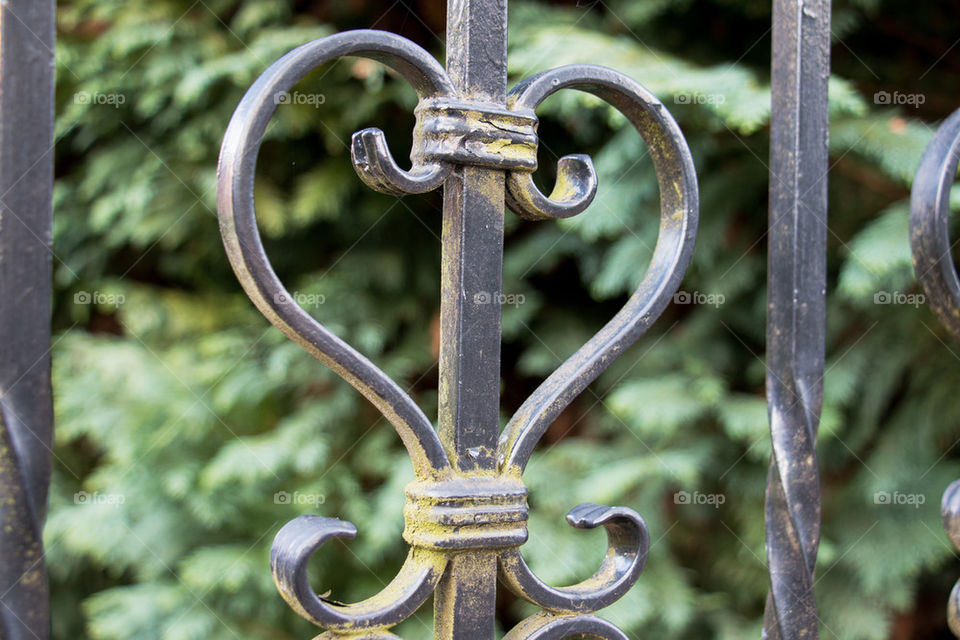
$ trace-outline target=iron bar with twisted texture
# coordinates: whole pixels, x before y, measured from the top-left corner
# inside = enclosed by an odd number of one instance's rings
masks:
[[[913,184],[911,198],[910,235],[915,272],[926,294],[931,308],[946,329],[960,343],[960,279],[953,261],[949,232],[950,192],[956,176],[960,157],[960,110],[956,110],[941,126],[930,141],[922,159]],[[945,490],[941,506],[942,521],[951,542],[956,549],[960,551],[960,480],[956,480]],[[960,638],[960,581],[958,581],[949,598],[947,618],[951,631]]]
[[[45,640],[49,633],[49,603],[42,537],[50,478],[53,425],[49,354],[50,338],[52,191],[53,182],[54,4],[53,0],[8,0],[0,4],[0,300],[4,301],[0,317],[0,637],[4,640]]]
[[[630,508],[581,504],[570,511],[567,521],[576,528],[605,527],[609,551],[594,576],[576,585],[558,588],[544,584],[526,564],[518,548],[527,540],[527,492],[521,475],[538,440],[556,416],[651,326],[668,304],[690,262],[698,215],[697,183],[690,152],[675,121],[660,102],[638,83],[610,69],[592,65],[567,66],[535,75],[506,92],[507,0],[451,0],[448,5],[447,70],[417,45],[390,33],[368,30],[341,33],[300,46],[276,62],[250,87],[229,124],[220,157],[218,207],[226,250],[240,282],[255,305],[278,328],[366,396],[396,429],[413,462],[415,479],[406,489],[404,539],[411,549],[397,576],[378,594],[362,602],[344,605],[319,596],[306,577],[309,560],[327,540],[356,536],[352,523],[318,516],[302,516],[282,527],[274,542],[270,563],[279,592],[300,615],[328,631],[321,638],[394,638],[389,629],[410,616],[434,593],[435,637],[442,640],[494,638],[497,581],[543,610],[507,632],[507,640],[580,636],[626,640],[622,631],[592,614],[623,596],[639,577],[647,557],[649,538],[644,520]],[[408,395],[378,368],[296,305],[272,269],[257,230],[253,188],[258,148],[281,96],[314,68],[343,56],[364,56],[386,64],[411,83],[420,96],[409,171],[398,166],[380,129],[367,129],[354,134],[350,152],[357,173],[369,187],[394,195],[421,193],[443,186],[439,408],[437,429]],[[557,184],[548,197],[536,187],[531,176],[537,168],[537,106],[553,93],[568,88],[592,93],[617,108],[644,138],[656,170],[661,196],[659,238],[650,263],[636,292],[608,324],[547,378],[499,433],[500,341],[500,297],[505,203],[520,217],[542,221],[583,213],[597,193],[597,176],[589,156],[575,154],[559,160]]]
[[[820,487],[815,447],[823,394],[826,272],[828,133],[827,91],[829,74],[830,0],[774,0],[768,273],[767,394],[773,452],[769,473],[766,500],[766,543],[770,585],[764,620],[764,638],[771,640],[812,639],[818,637],[818,620],[813,587],[813,578],[820,535]]]

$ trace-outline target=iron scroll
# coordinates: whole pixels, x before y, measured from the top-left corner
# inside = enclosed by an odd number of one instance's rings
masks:
[[[488,579],[499,564],[500,580],[515,593],[545,610],[521,623],[507,638],[558,638],[576,635],[620,640],[624,634],[592,613],[620,598],[640,578],[650,539],[643,519],[631,509],[584,504],[572,509],[567,521],[577,528],[605,527],[610,548],[597,574],[577,586],[556,589],[541,582],[524,562],[518,548],[526,541],[527,502],[521,474],[537,441],[558,413],[653,324],[677,289],[692,255],[698,214],[698,193],[692,158],[679,128],[662,103],[640,85],[612,69],[591,65],[567,66],[529,78],[499,101],[469,88],[469,79],[456,81],[426,51],[397,35],[363,29],[335,35],[298,47],[275,63],[252,85],[232,118],[222,146],[219,170],[219,222],[229,259],[246,293],[269,321],[367,397],[397,430],[413,462],[416,479],[407,489],[405,538],[411,549],[398,575],[378,596],[346,606],[319,597],[305,578],[308,560],[327,540],[357,535],[353,524],[330,518],[303,516],[283,526],[274,543],[271,562],[275,582],[284,598],[302,616],[329,631],[323,637],[391,638],[390,628],[411,615],[436,590],[436,637],[441,638],[492,638],[492,624],[466,630],[464,620],[477,614],[466,607],[493,609]],[[410,170],[399,167],[379,129],[367,129],[354,134],[351,155],[357,173],[369,187],[395,195],[422,193],[443,186],[446,192],[445,213],[468,225],[456,212],[462,201],[483,196],[471,186],[486,177],[505,183],[504,200],[485,210],[501,217],[504,203],[524,218],[545,219],[573,216],[587,208],[597,189],[597,175],[588,156],[569,156],[559,161],[557,186],[548,197],[533,185],[538,140],[535,108],[549,95],[565,87],[593,93],[620,110],[642,135],[654,160],[661,192],[660,234],[653,258],[636,292],[605,327],[542,383],[510,421],[494,449],[464,446],[465,430],[442,405],[440,432],[406,393],[379,368],[296,305],[271,267],[257,229],[253,190],[257,152],[280,95],[317,66],[343,56],[364,56],[391,66],[415,88],[420,96]],[[461,301],[443,296],[440,321],[454,327],[451,315],[471,313],[469,294],[459,273]],[[459,376],[461,351],[447,342],[448,355],[441,358],[441,386]],[[443,243],[444,257],[464,251],[462,234]],[[497,424],[492,422],[478,438],[497,443]],[[495,337],[499,343],[499,316],[495,317]],[[465,597],[471,588],[483,597]]]

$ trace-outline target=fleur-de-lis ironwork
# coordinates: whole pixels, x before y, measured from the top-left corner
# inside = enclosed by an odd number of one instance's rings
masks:
[[[668,304],[689,264],[699,211],[697,185],[691,154],[676,123],[660,101],[633,80],[611,69],[590,65],[568,66],[537,74],[506,92],[506,0],[451,0],[449,7],[447,71],[422,48],[396,35],[375,30],[348,31],[303,45],[277,61],[250,88],[230,122],[222,147],[219,172],[219,212],[226,249],[237,276],[255,305],[278,328],[366,396],[397,430],[414,464],[415,480],[406,489],[404,538],[411,548],[397,576],[382,592],[358,604],[340,604],[318,596],[306,577],[309,559],[327,540],[357,535],[352,523],[320,516],[301,516],[283,527],[275,539],[270,561],[279,592],[300,615],[328,631],[323,637],[392,638],[389,629],[411,615],[434,593],[436,638],[493,638],[496,576],[514,593],[544,609],[506,634],[509,639],[579,636],[622,639],[625,634],[593,613],[619,599],[636,582],[646,562],[649,540],[645,521],[632,509],[583,504],[570,511],[566,520],[576,528],[605,527],[609,548],[600,568],[586,581],[563,589],[545,585],[527,566],[518,548],[527,540],[527,493],[521,475],[539,438],[560,412],[651,326]],[[391,378],[295,304],[274,272],[264,250],[255,219],[253,185],[259,144],[281,97],[314,68],[343,56],[363,56],[383,63],[403,76],[419,93],[410,170],[404,170],[395,162],[381,130],[368,128],[353,135],[351,154],[358,176],[375,190],[394,195],[422,193],[444,186],[439,429]],[[550,95],[566,87],[592,93],[618,109],[643,136],[657,171],[661,197],[660,235],[651,262],[637,290],[614,318],[541,384],[499,434],[500,308],[488,302],[501,286],[504,204],[526,220],[572,217],[588,208],[597,190],[597,176],[589,156],[573,155],[559,160],[557,184],[548,197],[535,186],[532,176],[537,168],[537,106]]]
[[[956,340],[960,342],[960,280],[952,256],[952,245],[949,233],[950,195],[960,161],[960,110],[956,110],[941,126],[928,144],[915,177],[911,197],[910,233],[915,272],[924,289],[931,309]],[[960,551],[960,479],[950,484],[943,496],[941,506],[942,521],[951,542],[956,549]],[[960,639],[960,581],[958,581],[949,598],[947,618],[951,631]]]

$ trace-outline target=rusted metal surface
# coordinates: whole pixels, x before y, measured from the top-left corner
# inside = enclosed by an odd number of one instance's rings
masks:
[[[929,143],[917,172],[913,185],[911,199],[910,236],[915,272],[925,291],[931,309],[956,340],[960,342],[960,281],[952,255],[952,245],[949,234],[950,195],[960,160],[960,110],[957,110],[942,124]],[[960,551],[960,479],[948,486],[943,496],[941,507],[942,521],[950,541]],[[950,628],[956,637],[960,637],[960,581],[953,589],[949,599],[947,617]]]
[[[821,506],[816,444],[823,393],[825,335],[828,138],[828,92],[831,6],[829,0],[774,0],[768,268],[767,397],[773,449],[766,499],[766,546],[771,585],[764,620],[764,637],[773,640],[813,639],[819,636],[813,578],[820,535]]]
[[[638,579],[647,557],[649,538],[644,520],[630,508],[583,504],[571,510],[567,521],[576,528],[605,527],[610,547],[597,574],[577,585],[558,589],[542,583],[524,562],[518,548],[527,540],[527,491],[522,482],[522,472],[537,442],[554,418],[657,319],[675,293],[692,254],[698,214],[697,184],[691,156],[680,130],[663,105],[639,84],[610,69],[589,65],[568,66],[534,76],[506,93],[506,0],[451,0],[448,8],[447,71],[418,46],[390,33],[366,30],[346,32],[302,46],[275,63],[251,87],[229,124],[220,157],[219,211],[226,250],[241,284],[260,311],[286,334],[364,394],[394,425],[413,460],[416,479],[406,490],[404,539],[411,547],[401,572],[381,593],[349,606],[319,597],[307,581],[307,563],[324,542],[357,534],[352,523],[306,515],[284,526],[274,542],[271,564],[279,591],[296,611],[328,632],[321,637],[391,638],[390,628],[407,618],[434,593],[436,639],[493,639],[497,580],[544,610],[509,631],[508,638],[558,638],[574,635],[621,639],[624,633],[591,614],[619,599]],[[352,158],[359,177],[374,189],[399,196],[444,187],[440,370],[437,430],[409,396],[373,364],[294,304],[272,269],[257,231],[253,195],[256,159],[261,139],[281,95],[316,66],[345,55],[366,56],[392,67],[411,83],[420,95],[410,170],[403,170],[393,158],[381,131],[369,128],[353,136]],[[548,198],[533,185],[538,143],[535,109],[549,94],[567,88],[593,93],[621,111],[643,136],[657,171],[661,195],[660,233],[654,256],[636,292],[617,315],[534,392],[500,435],[499,420],[501,278],[505,203],[524,218],[537,219],[564,218],[584,211],[596,193],[598,179],[588,156],[576,155],[560,160],[557,185]]]
[[[53,163],[53,90],[54,2],[50,0],[5,0],[0,6],[0,301],[0,519],[0,637],[4,640],[41,640],[48,637],[49,607],[42,537],[50,476],[53,421],[50,383],[51,218]]]

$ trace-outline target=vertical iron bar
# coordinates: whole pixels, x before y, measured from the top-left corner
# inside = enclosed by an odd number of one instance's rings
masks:
[[[5,0],[0,6],[0,636],[5,640],[41,640],[48,637],[49,601],[42,543],[42,525],[45,518],[50,473],[53,426],[49,355],[50,333],[54,56],[54,0]]]
[[[440,431],[451,458],[461,469],[493,470],[496,463],[494,454],[498,437],[499,409],[500,306],[497,302],[501,285],[505,178],[502,171],[468,165],[459,167],[446,183],[444,197],[441,332]],[[506,0],[450,0],[448,9],[447,64],[451,79],[465,97],[497,105],[505,105],[506,87]]]
[[[467,473],[490,474],[495,473],[499,418],[501,312],[499,302],[502,274],[505,173],[475,166],[460,166],[446,182],[444,191],[440,377],[439,388],[439,433],[453,465]],[[507,0],[449,0],[447,22],[447,70],[454,84],[465,98],[505,106],[507,75]],[[471,551],[453,556],[435,594],[435,637],[442,640],[493,638],[496,596],[497,558],[496,551]]]
[[[773,4],[773,37],[768,290],[767,389],[773,452],[769,473],[766,504],[766,544],[771,586],[765,613],[764,638],[779,640],[811,639],[818,637],[818,620],[812,583],[820,534],[820,491],[816,452],[816,440],[822,402],[825,338],[826,244],[827,237],[828,95],[830,32],[830,0],[775,0]]]

